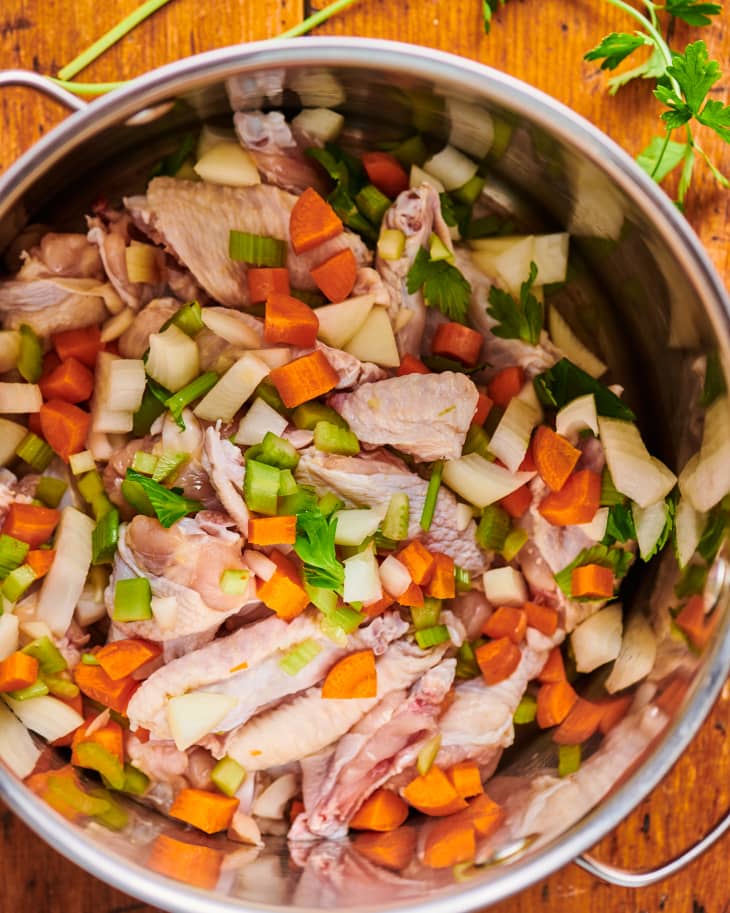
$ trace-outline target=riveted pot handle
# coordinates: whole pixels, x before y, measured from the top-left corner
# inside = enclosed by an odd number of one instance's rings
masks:
[[[78,111],[87,107],[85,102],[55,83],[50,79],[34,72],[18,69],[0,71],[0,88],[7,86],[22,86],[34,89],[54,100],[73,111]]]
[[[586,854],[576,858],[575,863],[586,871],[612,885],[631,888],[639,888],[651,885],[678,872],[709,849],[712,845],[730,829],[730,812],[727,812],[719,822],[699,841],[667,863],[657,868],[632,872],[601,862]]]

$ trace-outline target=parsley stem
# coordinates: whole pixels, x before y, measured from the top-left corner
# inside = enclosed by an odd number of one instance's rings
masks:
[[[653,180],[662,162],[668,146],[672,133],[672,129],[667,129],[661,150],[650,176]]]
[[[307,33],[356,2],[358,0],[337,0],[326,7],[314,13],[295,26],[279,35],[278,38],[289,38],[298,37]]]
[[[671,66],[673,61],[671,52],[663,37],[655,25],[640,12],[623,0],[607,0],[608,3],[622,10],[635,19],[642,25],[661,53],[667,66]],[[673,85],[679,94],[679,87],[672,78]]]

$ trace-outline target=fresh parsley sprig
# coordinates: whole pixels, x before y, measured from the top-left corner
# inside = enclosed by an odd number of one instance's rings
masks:
[[[177,488],[169,489],[150,478],[132,469],[128,469],[126,473],[126,480],[137,483],[147,497],[161,525],[166,528],[170,527],[176,522],[191,513],[195,513],[203,509],[201,501],[185,498],[182,493],[182,489]]]
[[[499,323],[490,330],[494,335],[504,339],[519,339],[531,345],[538,345],[543,324],[543,306],[531,291],[537,278],[538,270],[536,263],[531,262],[528,279],[521,284],[519,302],[509,293],[495,286],[489,290],[487,313]]]
[[[449,320],[461,323],[466,323],[471,293],[471,285],[457,268],[446,260],[432,260],[426,248],[420,248],[407,275],[407,289],[409,294],[415,294],[419,289],[423,291],[424,300],[427,306],[439,309]]]
[[[335,518],[327,518],[317,509],[303,511],[297,514],[297,523],[295,551],[304,564],[304,575],[306,582],[312,586],[341,592],[344,584],[344,567],[337,557],[335,547],[335,536],[337,522]]]

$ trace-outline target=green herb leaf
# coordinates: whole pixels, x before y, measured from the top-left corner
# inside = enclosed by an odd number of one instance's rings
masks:
[[[486,34],[490,33],[493,14],[506,3],[506,0],[483,0],[482,6],[483,10],[483,17],[484,29]]]
[[[629,504],[613,504],[609,511],[605,535],[602,541],[604,545],[611,545],[617,542],[624,542],[636,540],[636,532],[632,512]]]
[[[535,263],[531,261],[528,279],[521,284],[519,302],[507,292],[492,285],[489,293],[487,313],[499,323],[491,329],[493,335],[506,339],[519,339],[531,345],[538,345],[543,324],[543,310],[541,302],[530,292],[536,280],[538,271]]]
[[[344,583],[344,567],[337,557],[335,547],[336,519],[324,517],[318,508],[301,512],[297,516],[297,530],[294,548],[296,553],[304,563],[304,579],[311,586],[325,589],[341,591]]]
[[[181,493],[181,489],[168,489],[152,479],[132,469],[127,469],[126,480],[137,483],[149,500],[161,525],[167,529],[188,514],[202,510],[203,506],[200,501],[185,498]]]
[[[638,33],[612,33],[607,36],[595,47],[584,55],[584,59],[588,61],[602,60],[601,69],[614,69],[624,60],[640,47],[652,43],[645,35]]]
[[[634,557],[632,553],[618,548],[609,548],[602,544],[598,544],[582,551],[570,564],[554,575],[556,581],[561,590],[567,597],[572,598],[571,578],[572,572],[575,568],[590,564],[596,564],[610,568],[617,579],[623,578],[631,565]]]
[[[564,357],[547,371],[535,377],[533,382],[539,399],[544,405],[559,409],[577,397],[587,394],[593,394],[595,398],[596,408],[599,415],[635,422],[636,417],[630,408],[609,389]]]
[[[407,275],[407,288],[410,295],[422,289],[426,306],[435,307],[451,320],[461,323],[466,323],[472,287],[459,270],[446,260],[432,261],[426,249],[421,247]]]
[[[665,525],[651,552],[642,558],[643,562],[647,562],[656,555],[660,553],[666,544],[675,526],[676,504],[674,499],[671,497],[666,500],[664,505],[665,513]]]
[[[723,9],[719,3],[705,2],[701,0],[666,0],[665,8],[668,13],[692,26],[704,26],[711,25],[712,21],[710,17],[719,15]]]
[[[654,137],[649,144],[636,158],[637,163],[647,175],[659,183],[670,173],[684,161],[688,145],[671,140],[667,141],[665,137]]]
[[[641,64],[635,67],[615,75],[608,80],[609,93],[614,96],[620,88],[633,80],[638,78],[647,79],[658,79],[664,76],[666,71],[666,66],[665,59],[661,51],[658,47],[654,47],[654,49],[649,57]]]
[[[701,40],[688,45],[684,53],[672,53],[672,65],[667,68],[667,75],[675,79],[682,93],[681,98],[672,85],[659,84],[654,94],[661,102],[669,107],[671,111],[663,113],[662,118],[673,127],[680,126],[699,114],[709,91],[722,76],[717,61],[710,60],[705,42]]]
[[[713,130],[726,142],[730,142],[730,106],[723,105],[719,100],[708,100],[704,107],[698,116],[698,120],[703,124]]]

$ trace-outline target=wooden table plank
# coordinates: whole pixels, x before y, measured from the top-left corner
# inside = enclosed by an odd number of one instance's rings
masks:
[[[656,105],[646,84],[634,84],[612,99],[605,91],[605,77],[581,59],[584,52],[609,31],[632,28],[623,13],[595,0],[512,0],[497,17],[490,37],[482,32],[479,0],[364,0],[320,31],[404,40],[463,54],[525,79],[574,108],[635,154],[657,130]],[[599,857],[627,867],[649,866],[670,857],[701,836],[710,822],[718,818],[730,802],[730,701],[727,695],[720,700],[690,748],[661,786],[594,851]],[[197,0],[175,0],[79,77],[99,81],[127,78],[183,55],[241,41],[266,37],[294,24],[304,14],[300,0],[224,0],[206,5]],[[498,913],[537,911],[544,913],[691,913],[726,913],[730,908],[730,872],[727,865],[728,837],[684,873],[653,888],[635,892],[609,887],[571,866],[517,897],[492,908]],[[0,912],[9,913],[23,908],[46,912],[63,908],[74,913],[151,913],[151,909],[118,893],[65,862],[6,810],[0,840]],[[137,4],[137,0],[98,5],[94,0],[76,0],[72,9],[58,0],[4,0],[0,16],[0,66],[24,66],[51,73]],[[3,141],[0,147],[1,171],[63,116],[57,106],[20,89],[2,93],[0,107]],[[718,191],[702,165],[688,204],[688,216],[724,277],[729,274],[729,194]],[[730,19],[702,32],[712,52],[730,72]],[[730,173],[730,147],[702,134],[701,139],[720,166]],[[682,27],[675,38],[677,46],[695,32]],[[727,78],[719,87],[717,97],[727,98]]]

